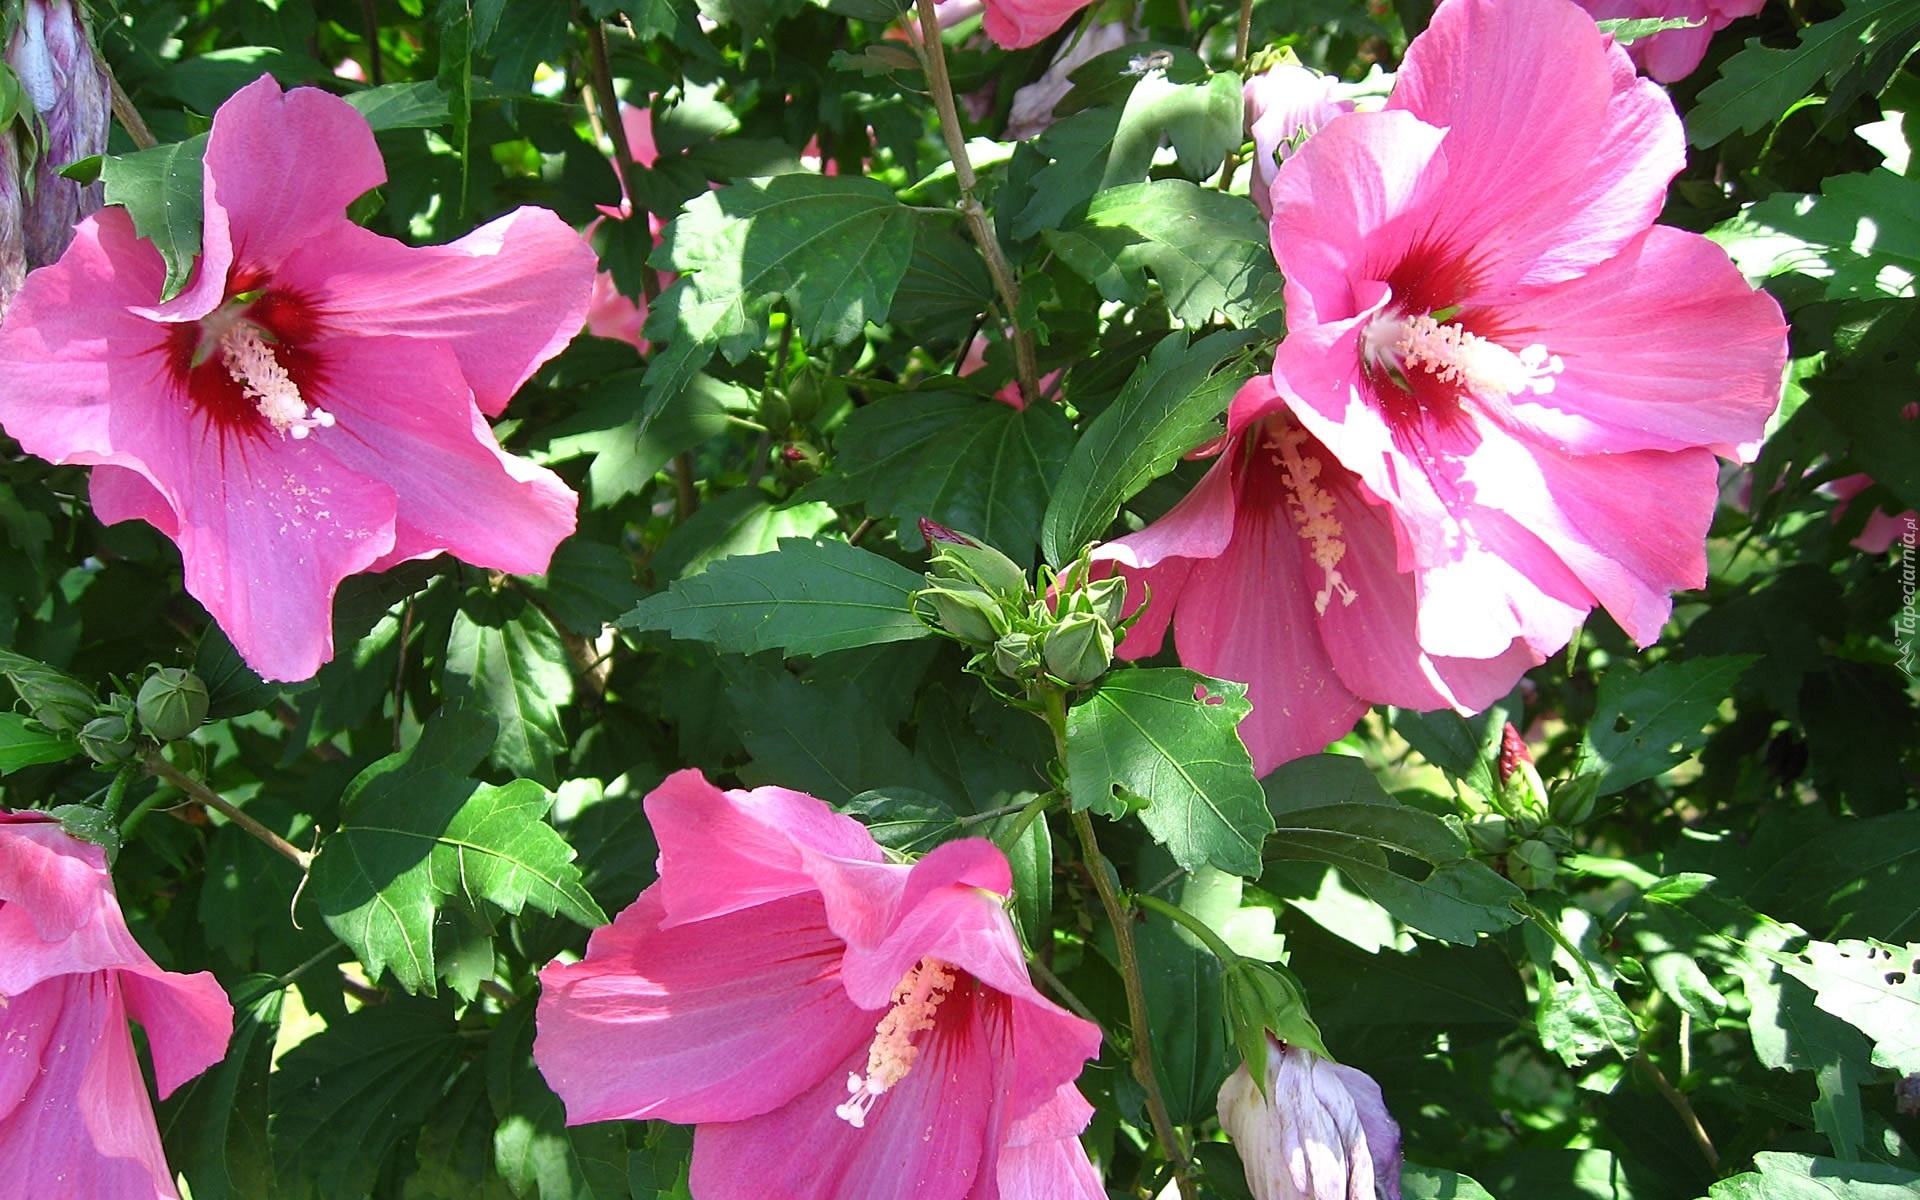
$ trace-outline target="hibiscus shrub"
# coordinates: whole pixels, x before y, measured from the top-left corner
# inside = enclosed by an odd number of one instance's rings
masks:
[[[1513,0],[1083,3],[1073,1],[9,0],[0,4],[0,1128],[0,1192],[40,1197],[1036,1200],[1423,1197],[1875,1200],[1920,1192],[1920,627],[1914,582],[1920,479],[1916,0]]]

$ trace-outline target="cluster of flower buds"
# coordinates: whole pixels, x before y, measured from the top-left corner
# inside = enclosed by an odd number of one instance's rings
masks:
[[[56,261],[72,241],[74,224],[103,205],[103,187],[98,182],[83,185],[58,174],[71,163],[105,153],[111,119],[111,81],[96,53],[77,0],[28,0],[4,7],[5,69],[0,71],[0,312],[11,298],[27,271]]]
[[[916,594],[916,612],[951,637],[978,650],[976,666],[988,668],[1028,689],[1047,679],[1059,685],[1078,686],[1096,681],[1112,664],[1116,639],[1125,625],[1126,580],[1118,576],[1090,581],[1086,556],[1055,577],[1049,586],[1036,591],[1025,571],[1000,551],[924,518],[920,527],[934,553],[925,589]]]
[[[140,732],[155,741],[166,742],[186,738],[204,722],[209,709],[209,690],[198,676],[182,668],[152,668],[134,697],[118,692],[102,703],[93,690],[70,675],[26,657],[0,649],[0,672],[11,684],[37,723],[51,733],[72,739],[86,756],[103,765],[118,766],[135,761],[141,750]]]
[[[1557,876],[1559,856],[1572,848],[1571,830],[1591,817],[1595,809],[1597,776],[1583,775],[1549,790],[1536,769],[1530,750],[1511,722],[1505,724],[1495,765],[1496,793],[1491,799],[1498,811],[1470,821],[1466,828],[1476,847],[1485,853],[1504,855],[1506,873],[1516,884],[1530,891],[1551,887]]]

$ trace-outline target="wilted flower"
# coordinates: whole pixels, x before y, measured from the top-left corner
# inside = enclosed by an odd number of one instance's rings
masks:
[[[177,1200],[127,1023],[130,1016],[145,1027],[158,1092],[163,1097],[225,1056],[233,1012],[224,991],[209,973],[181,974],[161,970],[131,936],[115,899],[102,849],[68,835],[57,822],[43,814],[0,812],[0,1174],[12,1195],[40,1197],[112,1197],[116,1200]]]
[[[82,185],[57,173],[72,162],[106,152],[111,120],[111,87],[107,71],[95,52],[78,4],[70,0],[25,0],[6,46],[5,57],[44,124],[45,138],[38,150],[24,204],[25,252],[29,269],[55,262],[72,241],[75,223],[101,207],[104,193],[102,184]]]
[[[94,512],[104,522],[143,518],[179,544],[188,591],[203,603],[253,669],[274,680],[305,679],[332,655],[331,598],[343,577],[443,552],[508,573],[540,573],[573,525],[576,497],[555,474],[502,452],[484,419],[580,330],[591,286],[594,259],[576,233],[548,211],[523,207],[444,247],[411,248],[348,221],[346,205],[386,177],[368,122],[342,100],[312,88],[283,92],[266,76],[233,95],[215,114],[204,157],[205,244],[191,287],[162,304],[163,260],[117,206],[90,217],[61,261],[31,274],[0,327],[0,423],[30,452],[59,463],[91,464]]]
[[[1132,35],[1123,22],[1110,21],[1086,27],[1062,46],[1041,77],[1017,90],[1010,106],[1003,138],[1009,141],[1023,140],[1037,136],[1053,123],[1055,109],[1073,88],[1072,72],[1101,54],[1125,45]]]
[[[1399,1128],[1387,1110],[1381,1090],[1365,1073],[1268,1037],[1263,1094],[1244,1062],[1219,1090],[1218,1117],[1242,1159],[1254,1200],[1395,1200],[1400,1197],[1401,1152]]]
[[[11,128],[0,124],[0,317],[3,317],[27,270],[25,251],[24,216],[20,159]]]
[[[1076,1136],[1092,1112],[1072,1083],[1100,1041],[1097,1027],[1058,1008],[1034,990],[1003,902],[1012,882],[1006,858],[990,843],[973,838],[941,845],[912,867],[891,864],[863,827],[809,796],[779,788],[721,792],[691,769],[672,776],[644,801],[661,850],[659,881],[590,940],[585,960],[544,969],[534,1056],[574,1122],[650,1118],[696,1124],[690,1187],[697,1200],[819,1200],[856,1195],[872,1200],[1097,1200],[1105,1194]]]

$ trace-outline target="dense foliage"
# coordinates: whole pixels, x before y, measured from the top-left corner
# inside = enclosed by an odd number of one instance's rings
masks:
[[[373,128],[387,179],[352,202],[353,222],[410,246],[441,245],[528,204],[585,233],[603,271],[586,332],[541,364],[492,424],[502,446],[578,493],[577,525],[538,575],[435,557],[349,568],[332,605],[332,661],[291,683],[192,596],[176,541],[146,521],[101,522],[88,467],[41,458],[0,402],[0,807],[48,811],[105,852],[130,929],[161,968],[215,975],[235,1008],[226,1058],[156,1106],[168,1161],[192,1198],[685,1197],[691,1135],[663,1121],[574,1124],[532,1058],[543,966],[570,961],[655,879],[658,847],[641,798],[689,766],[721,786],[794,788],[856,818],[904,863],[958,838],[993,838],[1012,865],[1011,912],[1040,995],[1098,1024],[1105,1038],[1077,1084],[1096,1112],[1080,1138],[1111,1196],[1250,1196],[1215,1097],[1265,1027],[1372,1076],[1404,1136],[1404,1196],[1672,1200],[1920,1193],[1920,693],[1913,510],[1920,507],[1920,162],[1914,162],[1920,0],[1774,1],[1712,33],[1702,65],[1667,84],[1688,142],[1659,221],[1710,237],[1791,323],[1783,398],[1750,465],[1720,462],[1703,587],[1680,592],[1656,643],[1641,647],[1601,608],[1478,716],[1373,704],[1340,740],[1263,775],[1237,736],[1247,684],[1183,664],[1184,637],[1133,663],[1124,640],[1148,589],[1088,549],[1151,526],[1202,481],[1241,385],[1269,371],[1290,317],[1253,170],[1245,81],[1289,60],[1338,77],[1374,107],[1434,8],[1422,0],[1165,0],[1098,4],[1025,49],[1003,50],[965,13],[925,52],[920,11],[880,0],[94,0],[90,27],[124,99],[106,154],[75,165],[157,250],[149,304],[191,289],[206,229],[202,171],[212,114],[260,76],[343,95]],[[0,116],[32,160],[34,106],[0,75]],[[1653,483],[1626,500],[1653,528],[1686,501]],[[1063,78],[1049,65],[1079,37],[1108,47]],[[1728,345],[1698,344],[1703,377],[1724,371]],[[1663,337],[1657,311],[1617,348]],[[1551,159],[1554,145],[1511,145],[1515,162]],[[256,558],[251,586],[286,585]]]

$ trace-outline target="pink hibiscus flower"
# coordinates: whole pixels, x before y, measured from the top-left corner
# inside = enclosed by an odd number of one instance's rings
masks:
[[[224,991],[209,973],[179,974],[161,970],[132,937],[117,905],[102,849],[67,835],[58,822],[42,814],[0,812],[0,1175],[17,1196],[178,1200],[126,1021],[130,1015],[146,1028],[156,1084],[163,1097],[225,1056],[233,1012]]]
[[[985,0],[985,30],[994,42],[1006,49],[1018,49],[1036,44],[1058,30],[1075,14],[1087,6],[1089,0]]]
[[[594,257],[575,232],[544,209],[519,209],[444,247],[411,248],[348,222],[345,206],[386,177],[369,125],[342,100],[312,88],[283,92],[266,76],[233,95],[216,113],[204,157],[205,246],[191,287],[161,304],[162,259],[118,207],[90,216],[59,263],[32,273],[0,326],[0,423],[30,452],[59,463],[93,464],[92,499],[103,522],[143,518],[179,544],[187,584],[254,669],[270,679],[304,679],[331,656],[330,603],[341,578],[446,551],[485,568],[538,574],[573,527],[576,498],[556,475],[502,452],[483,417],[501,412],[515,390],[581,328],[591,287]]]
[[[1105,1194],[1076,1137],[1092,1112],[1072,1083],[1099,1043],[1098,1027],[1058,1009],[1033,988],[1003,902],[1012,882],[1005,858],[988,842],[972,839],[945,844],[911,867],[891,864],[863,827],[810,796],[778,788],[720,792],[692,769],[671,776],[644,801],[660,847],[659,880],[590,940],[585,960],[543,969],[535,1058],[573,1122],[649,1118],[696,1124],[690,1188],[697,1200],[865,1198],[869,1200],[1096,1200]]]
[[[1104,550],[1124,570],[1166,563],[1155,603],[1171,609],[1179,654],[1191,667],[1248,683],[1256,709],[1241,729],[1263,770],[1342,730],[1367,702],[1436,707],[1419,690],[1466,710],[1481,706],[1562,645],[1596,604],[1643,646],[1659,636],[1674,591],[1705,581],[1704,537],[1717,496],[1715,453],[1749,460],[1778,397],[1787,344],[1778,304],[1748,286],[1720,249],[1700,236],[1651,225],[1683,156],[1681,124],[1670,103],[1569,0],[1446,0],[1409,52],[1386,111],[1335,116],[1281,167],[1272,193],[1274,251],[1285,273],[1289,333],[1278,350],[1271,389],[1246,389],[1236,400],[1229,427],[1239,441],[1199,492],[1163,521]],[[1152,625],[1121,648],[1133,658],[1158,647]],[[1314,621],[1298,621],[1301,592],[1311,599]]]
[[[1849,544],[1868,554],[1884,554],[1914,523],[1917,516],[1915,509],[1894,513],[1876,507],[1869,515],[1860,533]],[[1839,502],[1835,507],[1833,517],[1837,522],[1859,494],[1874,486],[1875,481],[1867,474],[1853,474],[1833,480],[1822,489],[1838,498]]]
[[[1632,60],[1643,68],[1652,79],[1670,84],[1694,72],[1704,57],[1714,34],[1740,18],[1758,13],[1766,0],[1577,0],[1596,19],[1644,19],[1651,18],[1684,19],[1698,23],[1690,28],[1667,30],[1635,41],[1627,48]]]

